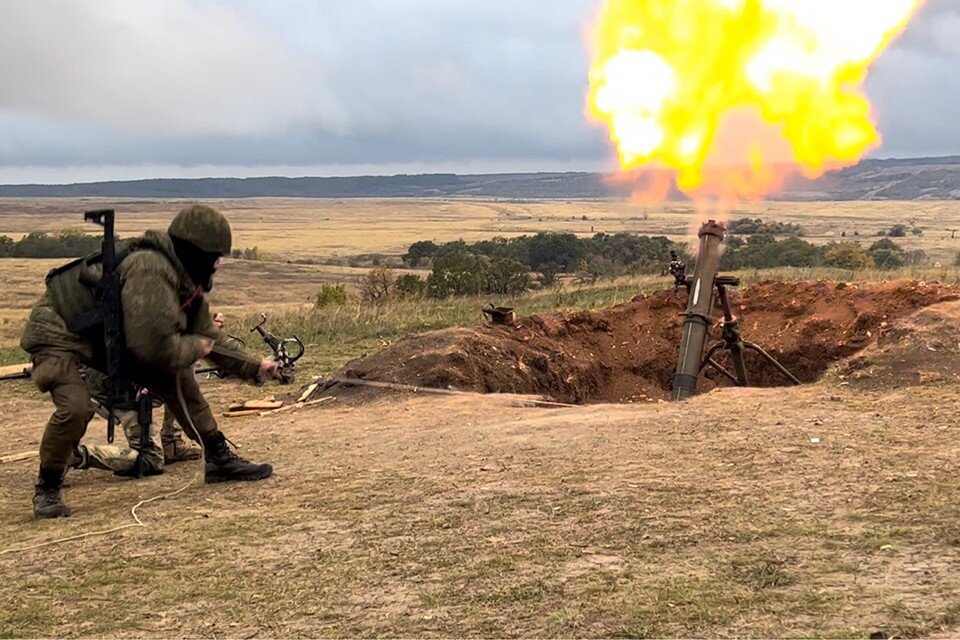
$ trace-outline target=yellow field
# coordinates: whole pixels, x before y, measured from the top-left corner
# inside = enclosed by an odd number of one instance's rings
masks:
[[[367,253],[402,254],[411,243],[420,240],[449,241],[459,239],[474,241],[500,235],[509,236],[547,231],[569,232],[584,235],[599,232],[615,233],[620,230],[683,239],[704,219],[718,216],[717,212],[697,211],[692,203],[646,205],[623,201],[530,201],[518,202],[460,199],[272,199],[212,200],[208,202],[227,213],[235,229],[235,248],[255,247],[281,258],[311,258],[327,260]],[[924,234],[898,240],[905,249],[924,249],[933,259],[951,261],[960,249],[960,237],[951,238],[951,229],[960,229],[960,201],[859,202],[801,203],[773,202],[743,204],[729,214],[729,218],[750,217],[801,224],[809,241],[826,242],[859,233],[862,241],[871,243],[876,233],[898,223],[924,228]],[[109,206],[119,210],[119,233],[130,235],[145,229],[163,227],[186,201],[77,199],[0,199],[0,233],[16,238],[32,230],[52,231],[79,226],[83,210]]]
[[[645,205],[624,201],[534,201],[520,202],[436,199],[277,199],[209,200],[229,216],[234,228],[234,247],[258,247],[269,255],[265,263],[229,259],[220,273],[211,299],[216,308],[234,316],[249,316],[252,311],[286,312],[310,305],[323,283],[344,283],[353,286],[369,269],[331,264],[293,264],[287,260],[342,262],[360,254],[401,255],[411,243],[420,240],[449,241],[459,239],[474,241],[500,235],[519,235],[551,230],[581,234],[624,231],[667,236],[680,240],[690,237],[700,220],[715,214],[696,211],[693,205],[681,203]],[[960,247],[960,237],[952,238],[950,229],[960,229],[960,202],[916,201],[902,202],[782,203],[778,202],[745,204],[729,215],[733,218],[747,216],[800,224],[811,242],[840,241],[842,232],[865,243],[874,242],[876,233],[899,223],[922,227],[925,233],[896,240],[907,249],[924,249],[932,259],[951,265]],[[0,235],[17,237],[34,230],[54,231],[80,225],[83,210],[112,206],[119,211],[118,233],[129,236],[150,228],[163,228],[186,201],[77,199],[0,199]],[[0,294],[0,348],[15,346],[29,308],[42,291],[44,273],[63,261],[0,259],[0,273],[5,285]]]
[[[210,296],[211,304],[229,317],[237,318],[250,315],[254,312],[266,312],[272,315],[311,306],[322,285],[338,283],[353,284],[370,269],[323,265],[306,265],[281,262],[259,262],[240,260],[228,260],[216,279],[216,285]],[[64,262],[63,260],[38,260],[0,259],[0,271],[5,286],[0,290],[0,348],[13,346],[17,343],[28,312],[43,290],[44,276],[52,268]]]

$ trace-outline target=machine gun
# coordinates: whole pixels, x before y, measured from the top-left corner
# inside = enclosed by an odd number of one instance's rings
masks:
[[[98,282],[93,283],[102,326],[104,343],[103,358],[104,372],[107,376],[105,387],[105,406],[107,410],[107,441],[113,443],[116,423],[116,409],[130,401],[130,393],[133,383],[128,371],[124,333],[121,293],[122,283],[118,270],[120,262],[116,250],[115,223],[115,212],[112,208],[85,212],[83,220],[103,227],[103,237],[101,253],[101,276]],[[140,431],[140,450],[137,457],[136,470],[137,477],[143,476],[143,452],[149,447],[153,405],[149,390],[139,387],[134,396]]]
[[[280,339],[263,327],[267,321],[267,314],[261,314],[261,321],[250,332],[258,332],[273,353],[273,357],[279,365],[278,372],[281,384],[290,384],[294,381],[295,371],[295,363],[303,356],[305,349],[303,342],[295,335],[290,338]],[[287,347],[292,346],[292,351]]]
[[[738,386],[748,386],[749,382],[743,355],[744,350],[752,350],[793,384],[799,385],[800,381],[776,360],[756,344],[743,340],[741,334],[740,320],[733,316],[727,296],[727,288],[740,286],[739,278],[719,275],[720,247],[725,235],[726,229],[722,223],[711,220],[703,224],[699,232],[700,246],[693,276],[685,279],[683,284],[687,287],[688,300],[672,397],[674,401],[686,400],[695,394],[700,373],[710,365]],[[721,323],[721,339],[704,355],[712,319],[715,292],[721,304],[724,319]],[[735,373],[728,372],[714,357],[721,350],[727,350],[734,365]],[[671,273],[677,278],[673,270],[671,261]]]

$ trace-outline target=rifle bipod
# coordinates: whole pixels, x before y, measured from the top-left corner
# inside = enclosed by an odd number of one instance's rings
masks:
[[[732,314],[727,294],[726,287],[739,287],[739,279],[731,276],[716,276],[715,283],[723,314],[721,326],[721,339],[711,347],[702,361],[700,368],[701,372],[709,365],[738,386],[744,387],[749,386],[749,380],[744,359],[744,350],[753,351],[794,385],[801,385],[800,381],[776,359],[759,346],[742,338],[740,320]],[[735,373],[731,373],[714,358],[719,351],[725,351],[729,353],[734,366]]]

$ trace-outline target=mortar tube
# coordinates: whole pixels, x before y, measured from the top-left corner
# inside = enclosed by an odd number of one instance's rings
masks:
[[[710,220],[703,224],[698,234],[700,241],[699,253],[689,289],[688,305],[685,314],[677,368],[674,381],[672,399],[676,401],[686,400],[695,394],[709,330],[712,320],[711,314],[714,302],[714,286],[719,266],[721,246],[726,230],[723,224]]]

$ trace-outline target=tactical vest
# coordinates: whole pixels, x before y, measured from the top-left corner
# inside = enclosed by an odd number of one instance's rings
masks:
[[[79,335],[90,335],[93,331],[102,329],[103,313],[98,300],[97,292],[102,272],[102,249],[82,258],[77,259],[50,271],[46,277],[45,282],[56,312],[63,318],[68,329],[73,333]],[[156,242],[144,237],[138,237],[133,239],[116,241],[115,248],[118,265],[133,252],[142,249],[159,249]]]

